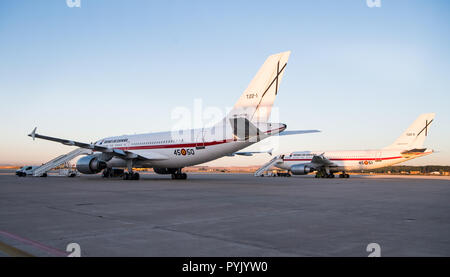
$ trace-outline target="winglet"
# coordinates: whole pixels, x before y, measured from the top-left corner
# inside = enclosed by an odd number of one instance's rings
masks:
[[[35,137],[37,128],[36,126],[33,130],[28,136],[32,137],[33,140],[35,140]]]

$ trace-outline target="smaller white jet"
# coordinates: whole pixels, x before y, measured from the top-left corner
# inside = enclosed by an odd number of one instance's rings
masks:
[[[338,176],[341,178],[350,178],[346,172],[352,170],[367,170],[389,166],[431,154],[433,150],[423,147],[424,142],[429,132],[429,128],[435,117],[434,113],[421,114],[408,129],[392,144],[382,149],[376,150],[368,150],[360,151],[356,150],[344,151],[302,151],[278,156],[274,158],[256,172],[254,176],[261,176],[264,171],[274,166],[278,168],[290,171],[293,175],[304,175],[312,172],[316,172],[316,178],[334,178],[334,173],[343,172]]]

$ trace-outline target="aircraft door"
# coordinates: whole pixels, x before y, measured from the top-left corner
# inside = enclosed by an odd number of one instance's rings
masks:
[[[200,150],[205,149],[205,130],[203,127],[200,132],[198,134],[196,140],[196,150]]]
[[[377,152],[375,156],[375,162],[382,162],[382,153],[381,151],[377,151]]]

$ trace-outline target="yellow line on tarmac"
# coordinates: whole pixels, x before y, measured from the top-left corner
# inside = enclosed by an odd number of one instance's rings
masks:
[[[32,255],[26,252],[11,246],[4,243],[0,242],[0,250],[10,256],[17,257],[33,257]]]

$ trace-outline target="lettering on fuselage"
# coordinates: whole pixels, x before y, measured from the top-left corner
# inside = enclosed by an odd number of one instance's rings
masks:
[[[185,155],[190,156],[195,155],[195,153],[194,149],[187,149],[184,148],[180,149],[175,149],[174,151],[174,155],[179,156],[187,156]]]
[[[112,140],[105,140],[100,143],[100,145],[103,144],[118,143],[126,142],[129,140],[127,139],[114,139]]]

